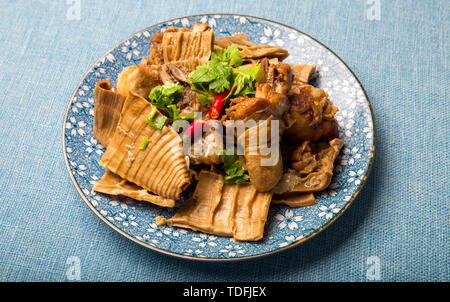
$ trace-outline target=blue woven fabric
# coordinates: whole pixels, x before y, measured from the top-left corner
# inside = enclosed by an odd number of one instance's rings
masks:
[[[0,281],[73,281],[73,264],[78,264],[80,279],[86,281],[427,281],[449,281],[449,124],[448,82],[449,1],[388,1],[384,0],[336,1],[121,1],[117,0],[99,1],[37,1],[0,0]],[[71,95],[83,75],[100,56],[122,39],[147,26],[170,19],[187,15],[218,12],[247,14],[272,19],[300,29],[326,44],[347,62],[362,82],[371,100],[376,119],[377,133],[377,148],[374,166],[366,186],[348,211],[326,230],[300,246],[274,255],[241,263],[200,263],[177,259],[145,249],[115,232],[94,215],[79,196],[68,175],[62,153],[62,129],[64,112]]]

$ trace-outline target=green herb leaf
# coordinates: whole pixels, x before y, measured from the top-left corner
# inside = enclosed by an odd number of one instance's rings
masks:
[[[168,118],[160,113],[157,109],[158,108],[154,107],[147,118],[146,119],[146,123],[159,130],[161,130],[164,126]]]
[[[248,68],[242,66],[242,58],[237,45],[233,44],[227,48],[218,50],[212,52],[210,61],[201,66],[198,66],[190,75],[188,80],[192,85],[192,89],[207,96],[211,96],[210,92],[221,93],[226,90],[230,90],[227,100],[230,96],[238,96],[251,95],[256,93],[254,85],[259,78],[260,70],[260,63]],[[233,66],[237,68],[233,72]]]
[[[177,84],[166,83],[163,85],[154,87],[151,91],[149,95],[149,100],[150,98],[151,103],[159,109],[170,115],[171,111],[168,108],[168,106],[174,103],[178,95],[178,92],[183,90],[185,88]]]
[[[238,46],[236,44],[232,44],[232,45],[224,49],[218,50],[213,51],[211,54],[211,61],[215,61],[224,62],[234,67],[236,67],[242,65],[242,58],[240,54]]]
[[[224,181],[227,183],[232,183],[241,184],[249,180],[249,175],[245,173],[244,169],[242,167],[241,163],[238,162],[239,158],[237,154],[227,154],[225,149],[219,153],[219,157],[223,163],[223,169],[225,173]]]
[[[230,88],[233,77],[232,76],[232,67],[227,63],[214,60],[215,61],[209,61],[203,65],[196,68],[189,76],[188,81],[192,83],[192,90],[196,91],[209,96],[212,95],[208,92],[213,89],[216,93],[220,93]]]
[[[171,111],[171,116],[173,117],[173,121],[180,120],[194,120],[195,118],[195,112],[185,116],[180,116],[180,112],[176,105],[173,104],[168,106],[168,107]]]
[[[197,100],[203,105],[210,107],[212,104],[212,103],[207,96],[203,95],[200,95]]]
[[[147,147],[149,143],[149,140],[146,138],[144,138],[140,146],[139,147],[140,150],[145,150]]]
[[[255,84],[259,76],[260,70],[260,64],[256,64],[250,68],[241,67],[237,67],[233,75],[234,77],[233,85],[229,95],[226,97],[230,97],[231,95],[236,96],[252,95],[256,93]]]

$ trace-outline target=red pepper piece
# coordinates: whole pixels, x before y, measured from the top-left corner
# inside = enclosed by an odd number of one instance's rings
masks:
[[[219,118],[222,111],[223,107],[225,103],[225,99],[228,95],[230,91],[228,90],[227,90],[217,95],[212,105],[209,110],[209,115],[211,119],[217,119]]]
[[[193,139],[202,134],[203,128],[203,126],[208,122],[201,120],[194,120],[188,127],[185,132],[184,135],[185,137],[189,137]]]

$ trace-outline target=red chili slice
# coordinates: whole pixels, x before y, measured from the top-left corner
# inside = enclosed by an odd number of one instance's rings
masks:
[[[209,115],[211,119],[217,119],[219,118],[223,108],[225,101],[226,100],[224,100],[229,93],[231,91],[227,90],[217,95],[212,105],[209,110]]]
[[[209,115],[211,119],[217,119],[219,118],[225,103],[225,99],[228,95],[230,92],[230,90],[227,90],[217,95],[212,105],[209,110]],[[233,90],[236,90],[237,86],[235,86]]]
[[[194,120],[188,127],[185,132],[184,135],[185,137],[189,137],[193,139],[202,134],[203,126],[208,122],[201,120]]]

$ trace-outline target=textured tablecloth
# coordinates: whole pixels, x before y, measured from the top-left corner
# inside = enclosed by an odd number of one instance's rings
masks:
[[[0,0],[0,281],[67,281],[74,279],[71,268],[79,259],[80,279],[86,281],[428,281],[449,281],[449,103],[447,92],[449,85],[448,51],[449,47],[449,1],[389,1],[385,0],[331,1],[176,1]],[[247,14],[272,19],[297,28],[320,40],[342,57],[354,71],[365,87],[373,105],[377,129],[377,149],[373,169],[365,188],[348,211],[326,230],[302,245],[278,254],[249,261],[229,263],[201,263],[178,259],[149,250],[132,242],[111,229],[90,210],[78,194],[70,179],[64,163],[61,138],[64,112],[70,97],[81,77],[98,58],[118,42],[138,30],[162,21],[187,15],[218,12]]]

